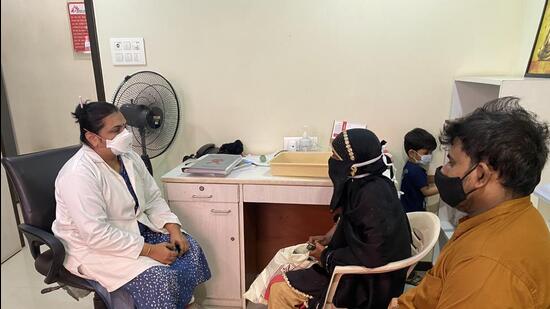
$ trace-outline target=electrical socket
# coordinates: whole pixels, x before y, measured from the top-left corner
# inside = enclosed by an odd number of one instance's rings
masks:
[[[283,142],[283,149],[287,151],[297,151],[298,149],[299,143],[299,139],[302,137],[284,137]]]
[[[284,137],[283,142],[283,148],[284,150],[293,152],[294,151],[298,151],[299,146],[299,142],[302,137]],[[319,144],[318,143],[318,137],[316,136],[310,136],[309,138],[311,139],[314,147]]]

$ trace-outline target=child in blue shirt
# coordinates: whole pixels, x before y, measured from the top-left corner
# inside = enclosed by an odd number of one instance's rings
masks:
[[[406,134],[404,140],[404,146],[408,159],[403,169],[401,185],[401,190],[404,194],[401,197],[401,202],[406,212],[421,211],[426,211],[426,206],[425,197],[439,194],[433,180],[433,175],[428,176],[426,170],[431,160],[433,149],[434,151],[437,145],[435,137],[425,130],[420,128],[415,128]]]

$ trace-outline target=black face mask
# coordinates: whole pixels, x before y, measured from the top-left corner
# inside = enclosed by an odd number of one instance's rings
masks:
[[[329,176],[333,184],[333,194],[331,199],[330,208],[332,212],[341,205],[345,200],[346,184],[349,179],[349,170],[352,164],[353,163],[338,160],[331,157],[328,162],[328,168]]]
[[[434,180],[435,180],[435,184],[438,189],[441,199],[451,207],[456,208],[459,204],[465,200],[469,194],[476,190],[475,189],[467,193],[464,192],[463,185],[463,180],[477,167],[477,163],[462,177],[449,177],[441,173],[441,166],[436,169]]]

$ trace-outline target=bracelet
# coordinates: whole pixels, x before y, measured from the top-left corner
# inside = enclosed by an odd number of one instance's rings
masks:
[[[149,254],[152,248],[152,245],[149,244],[147,252],[143,255],[148,256],[149,256]]]

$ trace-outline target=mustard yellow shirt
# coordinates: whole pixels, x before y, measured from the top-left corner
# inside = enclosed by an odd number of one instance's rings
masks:
[[[508,201],[479,215],[461,221],[451,238],[442,251],[436,263],[417,287],[409,290],[399,298],[399,308],[418,308],[422,309],[433,308],[550,308],[550,233],[543,218],[531,203],[529,197],[525,197]]]

